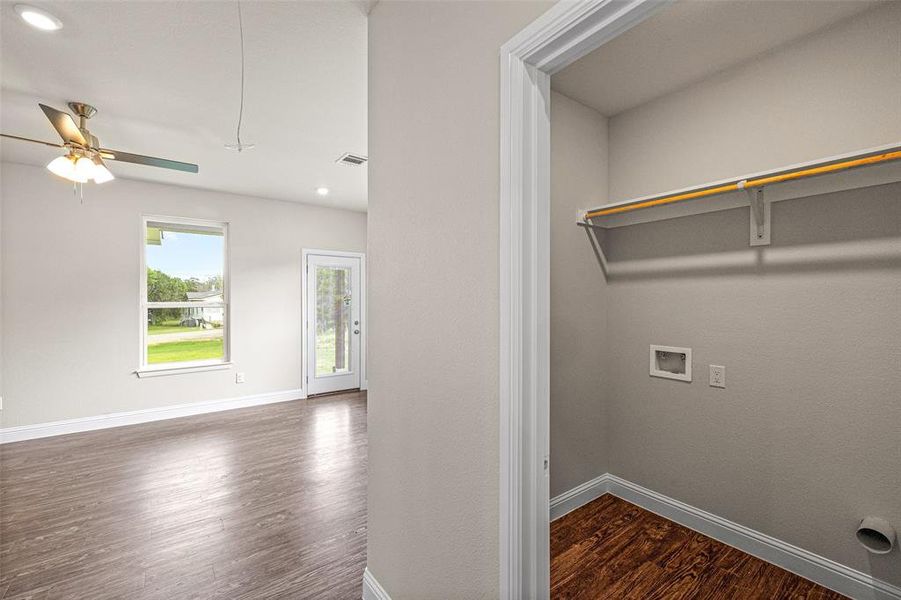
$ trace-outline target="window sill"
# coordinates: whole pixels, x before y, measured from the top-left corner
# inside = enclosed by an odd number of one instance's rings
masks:
[[[179,366],[145,367],[135,371],[136,375],[141,378],[164,376],[210,371],[231,369],[232,365],[231,361],[212,364]]]

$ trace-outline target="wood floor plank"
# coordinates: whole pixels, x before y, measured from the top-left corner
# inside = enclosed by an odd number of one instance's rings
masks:
[[[613,496],[607,494],[551,523],[551,595],[554,600],[638,599],[643,600],[841,600],[845,597],[699,533],[695,532]]]
[[[0,453],[0,599],[134,600],[302,598],[359,600],[366,554],[366,393],[353,393],[3,445]]]

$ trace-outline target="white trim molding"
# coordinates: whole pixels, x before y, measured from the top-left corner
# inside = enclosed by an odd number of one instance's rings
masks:
[[[149,367],[137,370],[135,374],[140,378],[164,376],[195,373],[208,371],[225,370],[232,368],[233,362],[217,362],[208,364],[198,364],[187,366],[175,366]]]
[[[499,587],[501,600],[549,599],[549,499],[547,466],[549,458],[549,387],[550,121],[550,76],[638,23],[666,4],[668,0],[586,0],[558,3],[500,48],[500,226],[499,271],[500,284],[499,395],[500,400]]]
[[[612,477],[608,472],[600,476],[588,481],[557,496],[550,500],[550,521],[553,521],[610,492],[610,481]]]
[[[0,444],[8,443],[130,425],[236,409],[306,398],[302,388],[233,398],[198,402],[124,412],[112,413],[60,421],[13,427],[0,429]]]
[[[550,503],[552,519],[557,519],[607,493],[632,503],[658,515],[801,576],[822,586],[858,600],[901,600],[901,588],[875,578],[869,575],[788,543],[607,473],[555,497]]]
[[[362,600],[391,600],[389,595],[372,574],[367,566],[364,571],[363,580]]]

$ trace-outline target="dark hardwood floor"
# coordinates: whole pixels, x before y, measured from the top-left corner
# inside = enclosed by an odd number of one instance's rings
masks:
[[[350,393],[0,446],[0,599],[5,600],[41,599],[140,600],[223,599],[359,599],[366,554],[366,481],[367,453],[365,393]]]
[[[839,600],[845,597],[731,547],[607,494],[553,522],[551,526],[551,599],[636,599],[646,600],[679,599],[738,600]]]

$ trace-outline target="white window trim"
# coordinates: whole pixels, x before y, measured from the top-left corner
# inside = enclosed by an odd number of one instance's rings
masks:
[[[141,378],[227,369],[231,368],[230,334],[231,326],[230,293],[230,259],[229,224],[225,222],[196,219],[192,218],[157,215],[143,215],[141,221],[139,252],[140,256],[139,317],[139,342],[138,367],[134,372]],[[146,351],[147,323],[147,309],[152,308],[170,308],[197,307],[186,302],[147,302],[146,228],[149,222],[157,222],[178,225],[198,226],[221,229],[223,234],[223,302],[205,303],[206,307],[221,307],[224,311],[223,342],[223,358],[219,360],[198,361],[171,363],[148,364]]]
[[[164,363],[162,367],[154,366],[150,366],[136,370],[136,374],[140,378],[154,377],[172,375],[231,369],[233,363],[229,362],[189,363],[182,363]],[[179,364],[179,366],[166,366],[172,364]]]

